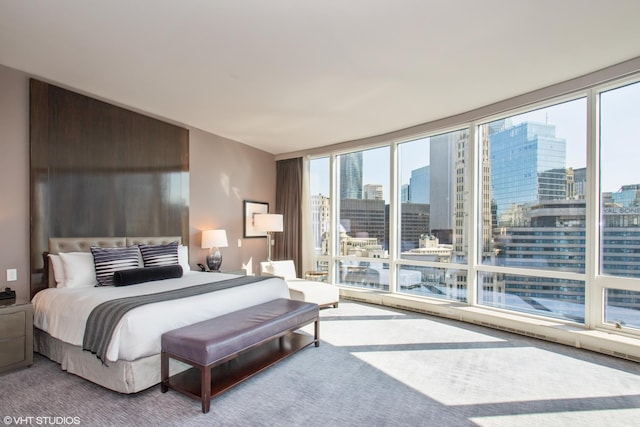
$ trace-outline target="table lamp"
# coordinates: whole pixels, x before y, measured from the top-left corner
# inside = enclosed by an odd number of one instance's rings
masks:
[[[222,261],[222,257],[219,248],[228,246],[227,236],[225,230],[217,229],[219,230],[206,230],[202,232],[201,248],[205,249],[209,249],[206,259],[206,264],[211,271],[219,271]]]

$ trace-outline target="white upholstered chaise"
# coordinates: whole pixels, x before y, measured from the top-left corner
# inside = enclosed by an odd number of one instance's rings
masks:
[[[261,275],[272,275],[282,277],[286,282],[289,288],[290,298],[296,300],[317,303],[321,308],[333,306],[337,309],[339,301],[339,290],[336,286],[329,284],[297,278],[295,267],[293,260],[282,260],[280,261],[271,261],[261,262]]]

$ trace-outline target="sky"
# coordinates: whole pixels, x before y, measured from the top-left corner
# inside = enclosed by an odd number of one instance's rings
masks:
[[[632,85],[605,93],[601,96],[601,133],[602,145],[601,156],[602,166],[601,179],[603,191],[616,191],[622,184],[640,184],[640,82]]]
[[[640,83],[602,93],[600,107],[601,114],[600,125],[602,146],[601,153],[601,176],[602,190],[615,192],[624,184],[640,184]],[[586,97],[511,117],[513,125],[526,121],[554,124],[556,128],[556,137],[566,139],[566,166],[576,168],[586,167],[587,152],[586,129],[587,103]],[[389,202],[389,147],[363,151],[363,184],[383,184],[385,201]],[[409,142],[400,145],[401,177],[401,184],[408,184],[411,171],[429,163],[428,144]],[[320,173],[311,184],[312,194],[320,192],[328,195],[328,157],[325,165],[316,164],[314,171]]]

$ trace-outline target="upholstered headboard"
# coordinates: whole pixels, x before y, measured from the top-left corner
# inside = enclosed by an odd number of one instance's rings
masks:
[[[126,237],[106,237],[102,238],[98,237],[94,238],[90,237],[86,238],[77,238],[63,237],[61,238],[50,238],[48,246],[48,254],[57,254],[61,252],[89,252],[91,246],[106,247],[126,247]]]
[[[175,242],[181,243],[181,236],[160,236],[158,237],[67,237],[49,238],[48,251],[49,254],[58,254],[61,252],[90,252],[91,246],[106,247],[123,247],[141,244],[157,245]],[[55,287],[56,284],[51,263],[46,260],[48,275],[48,287]]]

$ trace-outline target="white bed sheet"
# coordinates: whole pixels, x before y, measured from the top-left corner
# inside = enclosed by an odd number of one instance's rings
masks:
[[[109,344],[106,357],[108,361],[124,360],[129,361],[160,353],[161,349],[160,336],[167,331],[278,298],[289,298],[288,288],[284,280],[274,277],[263,281],[195,296],[145,305],[131,310],[119,321]],[[117,298],[149,294],[237,277],[229,274],[191,271],[184,274],[182,278],[157,281],[122,287],[49,288],[41,291],[35,295],[32,301],[34,309],[34,326],[46,332],[53,337],[73,345],[82,346],[86,322],[93,308],[103,302]]]

